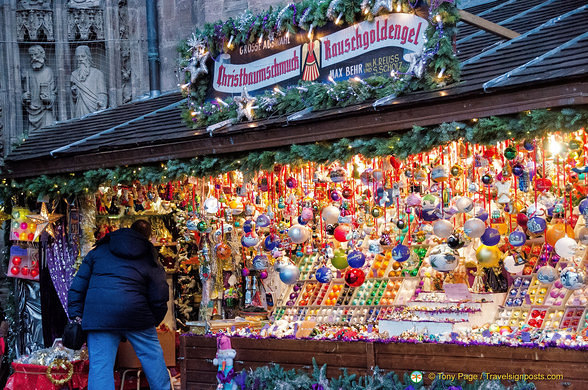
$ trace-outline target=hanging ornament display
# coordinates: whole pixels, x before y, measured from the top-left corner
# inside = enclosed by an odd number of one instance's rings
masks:
[[[547,265],[538,269],[537,274],[537,279],[540,283],[547,284],[553,283],[558,277],[558,273],[556,269],[551,266]]]
[[[324,284],[329,283],[330,283],[333,277],[333,275],[331,269],[325,266],[324,266],[316,270],[315,276],[317,281]]]
[[[337,269],[341,270],[347,268],[348,266],[347,256],[344,251],[340,250],[336,250],[332,259],[331,260],[332,265]]]
[[[554,248],[557,254],[561,257],[567,259],[571,259],[576,253],[578,246],[577,242],[571,238],[566,235],[558,240],[555,244]]]
[[[500,250],[495,246],[491,246],[481,245],[476,251],[476,257],[480,266],[484,268],[497,267],[502,255]]]
[[[429,257],[429,261],[432,268],[437,271],[442,272],[446,272],[453,271],[458,266],[459,260],[459,255],[456,251],[445,244],[441,244],[434,247],[431,251]]]
[[[575,266],[568,266],[561,271],[560,276],[560,281],[563,287],[569,290],[577,290],[583,288],[586,284],[586,274],[585,270],[579,267]]]
[[[310,237],[310,233],[306,227],[302,225],[295,225],[288,229],[288,236],[291,240],[293,243],[300,244],[306,242]]]
[[[365,274],[363,270],[355,268],[350,268],[345,272],[344,279],[346,284],[351,287],[358,287],[362,285],[364,283],[365,279]]]
[[[360,268],[364,266],[366,260],[365,256],[362,252],[355,250],[350,252],[347,256],[347,261],[349,266],[353,268]]]
[[[483,234],[480,238],[481,241],[484,245],[489,246],[493,246],[497,245],[500,241],[501,237],[501,235],[497,229],[492,228],[488,227],[490,228],[486,228]]]
[[[468,237],[473,238],[480,238],[485,233],[486,227],[484,223],[481,219],[477,218],[471,218],[464,223],[463,228],[464,232]]]
[[[324,208],[323,209],[321,215],[322,218],[326,224],[334,224],[338,222],[338,219],[340,214],[340,210],[338,207],[332,206],[328,206]]]
[[[297,282],[300,276],[300,272],[299,268],[292,264],[289,264],[282,267],[279,273],[280,280],[284,283],[287,284],[293,284]]]
[[[394,247],[392,251],[392,257],[396,262],[400,263],[404,262],[409,259],[410,255],[410,250],[407,246],[400,244]]]
[[[508,238],[508,242],[513,246],[515,247],[519,247],[525,244],[526,240],[526,236],[524,232],[517,230],[509,234]]]
[[[446,220],[439,220],[433,223],[433,231],[435,235],[441,238],[448,238],[453,232],[453,227],[452,223]]]

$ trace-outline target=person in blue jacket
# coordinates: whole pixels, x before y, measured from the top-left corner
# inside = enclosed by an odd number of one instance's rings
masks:
[[[84,259],[73,281],[68,294],[68,310],[69,318],[81,321],[82,329],[87,332],[87,342],[90,364],[88,390],[114,390],[114,365],[118,347],[121,340],[125,337],[131,343],[141,363],[152,390],[170,390],[170,381],[156,329],[166,315],[169,292],[164,269],[157,260],[155,249],[149,240],[151,233],[151,224],[144,220],[138,220],[129,228],[123,228],[110,233],[96,243],[95,247]]]

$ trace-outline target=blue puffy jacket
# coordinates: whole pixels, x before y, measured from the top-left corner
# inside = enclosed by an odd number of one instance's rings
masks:
[[[73,281],[68,294],[68,311],[70,318],[81,317],[83,330],[142,330],[159,324],[166,315],[169,292],[164,269],[155,259],[154,247],[143,235],[131,229],[125,228],[111,233],[97,243],[97,247],[88,253],[84,259]]]

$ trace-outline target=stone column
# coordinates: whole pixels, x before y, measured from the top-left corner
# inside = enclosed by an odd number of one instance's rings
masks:
[[[70,106],[70,97],[71,95],[68,76],[71,72],[71,55],[67,37],[67,15],[65,11],[65,0],[57,0],[54,5],[56,22],[55,25],[55,66],[56,64],[55,74],[57,78],[58,120],[62,121],[72,117],[68,114],[68,109]]]
[[[146,17],[145,4],[144,0],[128,0],[128,11],[129,39],[130,47],[133,48],[130,52],[130,68],[132,69],[131,80],[132,97],[135,99],[149,92],[147,52],[147,44]]]
[[[5,58],[4,64],[6,71],[2,85],[2,96],[4,103],[4,108],[3,112],[4,120],[4,128],[3,139],[5,147],[4,149],[5,155],[9,152],[13,143],[20,141],[23,131],[22,98],[22,93],[19,46],[16,37],[16,2],[3,2],[3,18],[0,22],[0,26],[3,30],[2,34],[4,43],[3,49]]]
[[[121,67],[120,44],[119,33],[118,4],[118,0],[106,0],[104,10],[104,28],[106,48],[106,56],[108,63],[107,75],[109,107],[115,107],[122,103],[122,94],[119,74]]]

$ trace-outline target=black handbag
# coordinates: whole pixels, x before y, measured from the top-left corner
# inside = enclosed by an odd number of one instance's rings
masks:
[[[86,337],[85,333],[82,329],[81,323],[77,322],[70,322],[65,326],[62,339],[62,343],[64,347],[69,348],[75,350],[79,350],[86,341]]]

